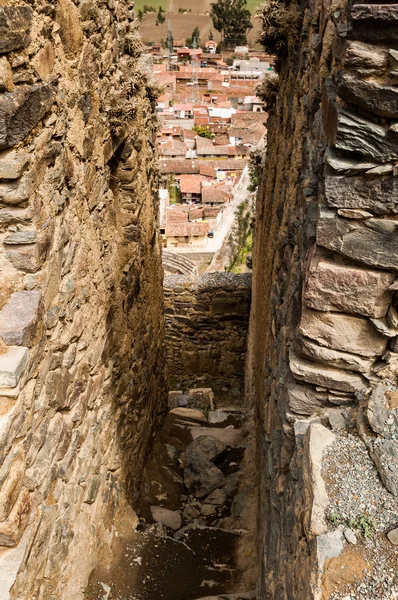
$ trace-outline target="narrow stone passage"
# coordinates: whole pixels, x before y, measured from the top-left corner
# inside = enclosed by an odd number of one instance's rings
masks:
[[[86,600],[193,600],[205,598],[245,600],[254,597],[255,546],[253,538],[254,525],[255,491],[250,473],[251,457],[253,450],[248,416],[242,408],[235,405],[216,406],[212,389],[193,389],[187,394],[171,391],[169,397],[170,409],[163,427],[154,444],[143,475],[140,498],[135,508],[139,517],[139,522],[120,527],[110,563],[105,561],[93,573],[86,594]]]

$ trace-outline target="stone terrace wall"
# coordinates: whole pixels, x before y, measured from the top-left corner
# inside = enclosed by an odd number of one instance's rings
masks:
[[[216,392],[230,392],[237,397],[241,397],[244,389],[244,376],[247,334],[251,299],[251,274],[237,275],[226,273],[214,273],[197,278],[185,276],[166,276],[164,282],[166,323],[166,341],[167,363],[170,386],[173,390],[177,386],[184,388],[188,386],[212,387]]]
[[[329,598],[320,588],[321,542],[327,547],[328,526],[313,494],[314,474],[307,469],[311,442],[310,420],[319,420],[330,428],[332,416],[346,410],[357,423],[357,430],[379,470],[381,479],[395,501],[398,490],[394,469],[398,462],[398,441],[384,423],[392,423],[393,394],[396,389],[398,357],[398,299],[397,294],[398,252],[398,129],[398,4],[355,3],[344,0],[307,0],[300,3],[300,21],[294,46],[279,61],[279,93],[268,119],[268,153],[258,195],[255,247],[253,258],[253,299],[248,357],[248,394],[254,404],[257,423],[261,501],[260,522],[262,553],[259,597],[272,599]]]
[[[162,418],[165,402],[161,262],[157,232],[156,169],[154,156],[156,91],[146,72],[131,4],[126,0],[58,0],[54,2],[6,0],[0,3],[0,381],[0,598],[18,598],[80,600],[89,575],[113,535],[128,500],[132,500],[152,431]]]

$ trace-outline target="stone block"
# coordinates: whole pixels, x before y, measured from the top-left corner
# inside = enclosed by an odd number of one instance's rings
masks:
[[[29,208],[24,209],[14,208],[6,208],[4,209],[0,209],[0,227],[8,227],[9,225],[22,224],[26,224],[31,222],[33,217],[33,211]]]
[[[397,467],[398,463],[398,440],[386,439],[377,438],[374,443],[371,455],[374,461],[382,481],[384,485],[391,494],[396,497],[398,496],[398,471]]]
[[[326,152],[325,157],[326,162],[334,171],[348,175],[355,175],[369,170],[378,166],[378,162],[371,162],[351,156],[344,155],[338,151],[329,147]]]
[[[37,54],[32,60],[32,66],[39,77],[43,80],[47,78],[52,72],[54,67],[54,49],[52,43],[48,41],[45,45]]]
[[[31,508],[31,498],[28,490],[23,489],[11,513],[6,521],[0,523],[0,546],[11,547],[16,546],[19,542],[27,525]]]
[[[381,214],[398,213],[398,178],[393,176],[386,175],[378,177],[355,176],[351,177],[341,176],[327,176],[325,179],[325,197],[327,204],[331,207],[351,209],[362,209],[369,210],[376,214]]]
[[[382,69],[388,67],[388,50],[384,48],[361,42],[353,41],[348,41],[347,43],[344,61],[344,67],[354,67],[370,69]]]
[[[314,388],[308,385],[293,383],[289,383],[287,389],[289,409],[299,415],[310,416],[324,410],[326,401],[327,400],[325,394],[317,393]]]
[[[295,378],[311,384],[343,391],[354,393],[363,389],[366,387],[366,382],[360,375],[352,373],[318,363],[312,362],[303,358],[291,351],[289,360],[290,368]]]
[[[311,423],[308,428],[305,434],[304,441],[306,458],[305,459],[306,465],[304,471],[304,485],[306,486],[307,498],[311,501],[310,509],[307,513],[304,524],[308,538],[324,534],[329,530],[326,521],[326,511],[329,501],[324,480],[322,476],[322,460],[324,451],[335,443],[336,439],[336,435],[319,423]]]
[[[32,179],[29,173],[25,173],[22,177],[13,181],[0,181],[0,202],[9,205],[15,205],[20,204],[29,200],[32,189]]]
[[[13,90],[13,84],[11,67],[6,57],[0,57],[0,92],[11,91]]]
[[[23,452],[17,447],[12,453],[11,460],[4,463],[0,472],[0,482],[1,486],[0,493],[0,523],[5,521],[9,516],[13,507],[19,496],[22,487],[25,464]],[[6,466],[6,471],[2,468]]]
[[[349,72],[340,71],[337,76],[335,81],[338,95],[345,101],[356,105],[372,113],[389,118],[398,118],[398,88],[386,85],[382,85],[374,81],[361,79]]]
[[[330,366],[339,368],[345,370],[355,371],[361,373],[369,373],[374,363],[375,360],[363,358],[354,354],[336,350],[322,346],[310,340],[302,338],[299,343],[302,354],[317,362],[322,362]]]
[[[396,43],[398,40],[398,4],[390,4],[386,3],[374,4],[363,4],[355,4],[351,9],[352,27],[350,34],[350,38],[383,44],[381,43]]]
[[[376,161],[383,162],[387,162],[398,159],[398,137],[390,133],[388,127],[384,127],[354,113],[335,105],[334,108],[335,113],[334,118],[329,119],[330,128],[327,133],[329,141],[336,148],[348,152],[359,153]]]
[[[388,269],[394,271],[398,271],[398,220],[384,219],[369,219],[363,221],[340,218],[333,210],[321,209],[317,227],[317,243],[321,246],[344,255],[356,261],[378,268]]]
[[[0,355],[0,386],[8,388],[14,388],[17,386],[18,382],[28,363],[29,353],[28,348],[21,346],[11,346],[5,354]],[[0,394],[3,392],[0,388]]]
[[[374,326],[369,320],[363,318],[337,313],[330,313],[311,310],[306,308],[302,313],[299,330],[302,335],[314,340],[319,344],[328,348],[356,354],[365,357],[373,357],[384,354],[388,339],[379,333]]]
[[[384,317],[391,302],[393,291],[388,290],[395,280],[395,275],[387,272],[367,269],[342,263],[322,256],[315,256],[311,263],[305,287],[304,298],[305,305],[319,311],[334,311],[354,313],[376,318]]]
[[[51,106],[55,98],[56,89],[54,85],[20,85],[13,92],[4,94],[0,96],[0,149],[11,148],[24,139],[33,128],[44,116]]]
[[[33,344],[38,324],[40,318],[41,298],[41,294],[36,291],[20,291],[12,294],[8,302],[0,311],[0,335],[8,345],[29,346]]]
[[[0,153],[0,179],[13,180],[20,178],[24,170],[30,161],[30,156],[26,153],[18,153],[12,150],[6,150],[1,152]]]
[[[0,54],[22,49],[28,46],[30,42],[29,32],[31,27],[33,11],[29,6],[25,5],[19,6],[0,6]]]
[[[20,245],[8,246],[6,255],[8,259],[16,269],[28,273],[35,273],[40,267],[40,263],[38,257],[37,246],[36,244],[28,245]]]

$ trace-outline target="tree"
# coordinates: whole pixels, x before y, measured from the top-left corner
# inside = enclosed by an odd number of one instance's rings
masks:
[[[196,44],[199,44],[200,38],[200,32],[198,27],[195,27],[190,37],[186,39],[186,43],[187,47],[191,47],[193,44],[194,40],[196,40]]]
[[[172,33],[170,21],[168,26],[167,43],[167,47],[170,54],[173,52],[174,44]]]
[[[227,270],[231,272],[234,268],[243,263],[245,256],[251,249],[250,237],[251,235],[251,226],[252,216],[249,203],[245,201],[238,205],[235,221],[227,241],[230,249],[230,264]]]
[[[156,22],[156,26],[157,26],[164,23],[166,19],[163,13],[165,12],[163,8],[160,5],[158,12]]]
[[[213,37],[213,33],[211,29],[209,31],[208,38],[211,42],[212,41],[214,36]]]
[[[199,125],[194,127],[193,126],[193,131],[194,131],[201,137],[207,138],[208,139],[212,139],[214,138],[214,134],[213,134],[209,131],[208,127]]]
[[[223,46],[228,47],[245,44],[247,41],[247,33],[253,26],[251,22],[251,12],[246,8],[247,4],[247,0],[219,0],[212,4],[211,15],[214,28],[221,33],[221,39]]]

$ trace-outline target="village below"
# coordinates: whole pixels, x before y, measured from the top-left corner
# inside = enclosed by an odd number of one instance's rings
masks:
[[[267,117],[262,100],[256,96],[256,90],[266,74],[273,73],[273,58],[264,54],[257,45],[233,45],[223,50],[223,45],[215,40],[212,29],[208,28],[204,34],[196,26],[187,39],[174,39],[172,21],[168,21],[167,38],[160,43],[146,40],[146,49],[153,62],[153,72],[162,91],[157,101],[157,112],[160,123],[157,141],[161,172],[160,199],[160,232],[164,249],[163,264],[166,274],[200,274],[220,271],[247,272],[251,266],[252,235],[255,183],[255,161],[251,154],[257,147],[265,144],[266,122]],[[180,17],[187,16],[189,21],[190,14],[181,10]],[[160,20],[167,19],[160,8]],[[145,8],[151,15],[151,6]]]

